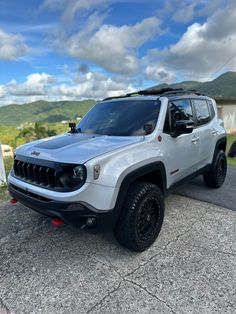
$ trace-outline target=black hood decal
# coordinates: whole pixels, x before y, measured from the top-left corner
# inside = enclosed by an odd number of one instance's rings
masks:
[[[54,138],[44,141],[37,145],[35,145],[35,148],[48,149],[57,149],[62,148],[66,146],[84,141],[97,137],[97,134],[96,136],[92,134],[64,134],[66,135]]]

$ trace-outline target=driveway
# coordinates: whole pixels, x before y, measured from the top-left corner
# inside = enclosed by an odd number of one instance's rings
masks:
[[[179,196],[173,195],[166,200],[166,217],[160,236],[153,246],[147,251],[140,254],[132,253],[120,247],[115,241],[112,234],[92,235],[64,226],[57,228],[52,227],[48,219],[18,204],[13,206],[6,203],[0,204],[0,313],[110,313],[236,313],[236,212],[198,201]]]
[[[222,187],[218,189],[214,189],[206,187],[203,180],[203,176],[200,176],[186,184],[181,186],[175,190],[176,195],[177,194],[204,201],[217,205],[231,209],[236,211],[236,167],[228,166],[227,174],[226,179]]]

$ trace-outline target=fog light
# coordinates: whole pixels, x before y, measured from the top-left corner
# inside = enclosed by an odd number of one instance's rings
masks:
[[[86,226],[90,228],[95,226],[97,222],[97,219],[93,217],[88,217],[90,218],[87,218],[86,222]]]

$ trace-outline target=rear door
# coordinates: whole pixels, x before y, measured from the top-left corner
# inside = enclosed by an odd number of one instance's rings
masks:
[[[197,170],[199,161],[199,130],[196,128],[194,128],[193,132],[189,134],[183,134],[177,137],[172,137],[171,134],[174,128],[175,122],[179,120],[194,120],[194,113],[192,105],[190,99],[179,99],[175,100],[170,100],[169,103],[167,113],[163,130],[163,140],[165,144],[166,167],[167,175],[167,181],[168,187],[174,183],[180,180],[193,173]]]
[[[205,166],[209,163],[209,158],[212,154],[213,136],[215,135],[214,130],[211,110],[210,110],[208,101],[204,99],[194,99],[193,102],[196,117],[197,129],[199,133],[200,140],[199,141],[199,168],[201,168]]]

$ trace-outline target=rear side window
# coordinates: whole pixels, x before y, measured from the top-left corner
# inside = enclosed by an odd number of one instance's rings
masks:
[[[215,112],[212,101],[209,100],[208,103],[210,110],[212,120],[213,119],[215,115]]]
[[[170,113],[172,120],[176,121],[183,120],[193,120],[193,113],[191,104],[190,100],[185,100],[186,99],[182,100],[170,101]]]
[[[169,109],[167,113],[164,126],[164,130],[162,130],[166,133],[169,133],[173,131],[175,126],[176,121],[185,120],[193,120],[193,113],[191,104],[190,100],[184,99],[180,99],[182,100],[174,100],[169,102]]]
[[[202,100],[196,100],[196,99],[192,102],[194,102],[195,109],[196,111],[197,125],[199,126],[203,125],[207,123],[211,120],[209,109],[207,102],[208,101]]]

